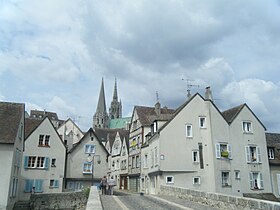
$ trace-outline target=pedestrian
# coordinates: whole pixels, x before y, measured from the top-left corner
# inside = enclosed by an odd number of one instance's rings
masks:
[[[31,192],[31,194],[34,194],[35,192],[35,187],[32,187]]]
[[[113,195],[113,188],[116,184],[115,185],[115,180],[113,176],[112,175],[109,181],[108,180],[109,190],[109,195]]]
[[[108,185],[106,176],[104,176],[101,180],[100,184],[102,193],[102,195],[106,195],[106,189],[107,185]]]

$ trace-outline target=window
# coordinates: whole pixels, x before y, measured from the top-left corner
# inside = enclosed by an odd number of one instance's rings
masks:
[[[43,145],[44,135],[39,135],[39,145]]]
[[[136,164],[135,159],[135,157],[136,156],[132,157],[132,168],[135,168]]]
[[[25,187],[24,192],[29,193],[33,190],[31,189],[34,188],[35,192],[38,193],[42,193],[43,191],[43,180],[37,179],[33,180],[25,180]]]
[[[222,186],[225,187],[230,186],[230,173],[227,171],[223,171],[221,172],[222,182]]]
[[[35,168],[36,156],[29,156],[28,161],[28,168]]]
[[[59,188],[59,180],[55,180],[51,179],[50,182],[50,188]]]
[[[243,124],[243,132],[248,133],[252,133],[252,123],[247,121],[244,121]]]
[[[235,174],[235,178],[236,180],[240,180],[240,171],[239,170],[235,170],[234,172]]]
[[[256,190],[263,189],[263,183],[262,174],[259,172],[250,172],[249,176],[250,178],[250,187],[252,190]]]
[[[192,150],[192,159],[193,163],[199,163],[199,151],[198,150],[194,150],[193,152]]]
[[[86,174],[91,174],[92,172],[92,163],[90,162],[87,162],[83,163],[83,173]]]
[[[166,176],[166,183],[169,184],[173,184],[174,182],[174,177],[172,176]]]
[[[156,132],[158,128],[157,122],[155,121],[152,126],[152,129],[153,133],[157,133]]]
[[[227,159],[232,159],[232,148],[231,144],[223,143],[217,143],[216,146],[216,158]]]
[[[37,168],[44,168],[45,157],[37,157]]]
[[[94,154],[95,152],[95,145],[85,145],[85,153],[88,154]]]
[[[246,153],[246,159],[247,163],[261,163],[261,154],[260,147],[254,146],[247,146],[245,147]]]
[[[51,167],[56,167],[56,159],[54,158],[52,158],[51,163]]]
[[[268,158],[270,159],[274,159],[275,158],[274,153],[274,148],[268,148]]]
[[[199,127],[202,128],[206,128],[206,117],[199,117]]]
[[[136,167],[139,168],[140,166],[140,157],[138,156],[136,156]]]
[[[45,138],[45,146],[49,146],[49,143],[50,135],[46,135]]]
[[[144,156],[144,164],[143,168],[147,168],[148,166],[148,155],[146,153]]]
[[[194,178],[193,176],[193,185],[200,185],[200,177],[199,176],[195,176]]]
[[[186,127],[186,137],[188,138],[192,138],[193,137],[192,130],[192,125],[187,124]]]
[[[126,160],[122,160],[121,163],[121,169],[123,170],[127,168]]]

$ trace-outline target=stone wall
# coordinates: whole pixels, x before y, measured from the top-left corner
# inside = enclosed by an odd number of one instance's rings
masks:
[[[170,195],[196,202],[212,207],[222,209],[232,210],[241,209],[247,210],[251,209],[262,210],[280,210],[280,203],[269,201],[255,199],[226,195],[222,194],[205,192],[177,187],[169,186],[164,186],[160,185],[161,194],[166,195]]]
[[[48,210],[54,209],[67,210],[74,210],[72,209],[79,210],[84,210],[86,207],[87,201],[87,197],[85,193],[81,192],[65,192],[63,193],[54,193],[50,194],[46,193],[35,194],[31,195],[30,201],[31,207],[32,209],[37,210],[41,209]]]

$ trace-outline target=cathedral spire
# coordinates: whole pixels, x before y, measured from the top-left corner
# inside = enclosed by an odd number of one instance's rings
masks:
[[[117,81],[115,76],[115,83],[113,96],[113,100],[118,101],[117,88]]]
[[[101,89],[100,90],[99,96],[98,103],[97,107],[96,112],[93,117],[93,127],[107,128],[109,123],[109,118],[106,109],[105,95],[104,88],[104,82],[102,77]]]
[[[113,99],[111,103],[111,105],[109,109],[109,115],[110,119],[114,119],[121,118],[122,116],[122,109],[121,102],[118,102],[117,85],[117,80],[115,77],[115,82],[113,94]]]

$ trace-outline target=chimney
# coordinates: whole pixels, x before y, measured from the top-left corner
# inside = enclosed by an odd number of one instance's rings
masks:
[[[155,111],[157,116],[159,116],[161,113],[161,105],[158,101],[155,105]]]
[[[188,91],[187,96],[188,101],[190,99],[192,95],[191,96],[191,92],[188,88],[187,93]]]
[[[206,88],[205,95],[205,99],[213,101],[211,100],[213,100],[212,96],[212,92],[210,88],[210,86],[209,86],[207,87]]]

